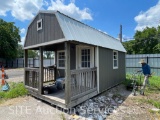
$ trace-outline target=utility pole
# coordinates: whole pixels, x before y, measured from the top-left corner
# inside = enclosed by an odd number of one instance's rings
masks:
[[[121,43],[122,41],[122,25],[120,25],[120,30],[119,37]]]

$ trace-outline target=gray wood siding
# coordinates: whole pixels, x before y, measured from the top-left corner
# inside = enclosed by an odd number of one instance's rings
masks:
[[[76,45],[75,44],[71,44],[70,47],[71,47],[70,50],[70,69],[72,70],[76,69]]]
[[[30,25],[28,28],[27,34],[26,36],[26,40],[25,47],[28,47],[29,46],[38,44],[48,42],[54,40],[56,40],[64,38],[64,35],[62,31],[55,15],[53,14],[46,14],[40,13],[42,14],[38,14],[34,20]],[[38,31],[37,30],[37,21],[39,20],[42,19],[42,29]]]
[[[99,47],[99,92],[101,92],[114,86],[124,80],[125,80],[125,53],[121,52],[118,52],[118,69],[113,69],[113,50],[109,49],[107,49]]]

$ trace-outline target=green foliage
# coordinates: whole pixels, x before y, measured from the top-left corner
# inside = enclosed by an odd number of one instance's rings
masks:
[[[28,50],[28,56],[29,58],[33,58],[38,57],[38,52],[34,50]]]
[[[154,91],[155,93],[155,91],[160,92],[160,77],[158,76],[153,76],[149,78],[150,87],[145,90],[148,92]],[[124,81],[123,82],[124,85],[127,85],[132,82],[131,77],[132,79],[131,74],[127,74],[126,76],[126,80]],[[138,85],[142,85],[144,78],[143,74],[141,77],[141,84],[140,81],[140,76],[136,77],[139,79],[137,81]]]
[[[131,41],[124,42],[122,43],[127,52],[127,54],[133,54],[134,52],[134,50],[135,40],[129,40]]]
[[[44,51],[44,57],[48,59],[53,58],[54,58],[54,52],[52,51]]]
[[[23,46],[20,44],[18,44],[18,50],[17,57],[19,58],[23,58],[24,56]]]
[[[12,83],[8,84],[10,85],[10,90],[8,91],[0,91],[0,98],[3,99],[8,99],[15,98],[21,96],[27,95],[28,93],[28,92],[23,83]]]
[[[156,27],[158,28],[151,27],[153,28],[146,27],[143,31],[136,31],[135,36],[134,34],[134,39],[136,39],[131,41],[125,42],[123,44],[124,46],[127,51],[127,54],[150,54],[159,53],[160,51],[160,26]]]
[[[160,92],[160,77],[158,76],[153,76],[149,78],[149,80],[150,86],[145,88],[145,94],[148,95],[150,94],[151,96],[154,92],[154,94],[159,94]],[[155,106],[155,107],[160,109],[160,99],[159,98],[157,99],[139,99],[138,101],[143,103],[147,103],[152,105]],[[127,85],[132,82],[131,78],[131,74],[127,74],[126,76],[126,80],[122,83],[125,85]],[[140,80],[138,81],[137,81],[140,85],[141,84],[143,83],[144,77],[141,77],[141,82],[142,83],[139,83],[140,81]]]
[[[19,43],[20,41],[19,28],[15,27],[13,22],[9,22],[3,21],[1,18],[0,21],[0,58],[8,58],[6,59],[16,58],[17,56],[18,41]]]

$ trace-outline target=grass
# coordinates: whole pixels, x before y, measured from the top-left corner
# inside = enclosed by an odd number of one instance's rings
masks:
[[[159,94],[160,92],[160,76],[153,76],[149,78],[149,82],[150,84],[149,88],[148,85],[145,90],[145,94],[148,96],[152,96],[151,97],[150,99],[140,99],[137,101],[141,101],[139,102],[150,104],[159,109],[160,109],[160,96],[158,99],[153,97],[152,99],[153,94]],[[131,83],[132,82],[131,78],[131,74],[127,74],[126,76],[126,80],[122,83],[125,85],[127,85]],[[141,78],[141,82],[139,78],[140,78],[138,75],[138,77],[137,84],[140,85],[144,84],[143,83],[144,77],[143,75]]]
[[[138,100],[142,103],[146,103],[150,104],[159,109],[160,109],[160,101],[159,101],[152,99],[140,99]]]
[[[23,83],[15,83],[11,82],[13,83],[9,83],[10,88],[9,91],[0,91],[0,104],[1,102],[2,101],[8,99],[15,98],[21,96],[27,95],[28,93],[28,92]]]
[[[160,76],[153,76],[149,78],[150,87],[148,88],[146,88],[146,92],[150,93],[155,92],[160,92]],[[127,74],[126,76],[126,80],[123,81],[123,84],[126,85],[126,86],[132,82],[131,78],[132,78],[131,74]],[[142,74],[141,78],[141,82],[140,80],[140,76],[137,76],[137,81],[136,81],[138,85],[142,85],[143,83],[144,77]]]

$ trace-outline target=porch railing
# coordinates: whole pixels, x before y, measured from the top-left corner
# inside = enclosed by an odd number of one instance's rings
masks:
[[[87,69],[75,70],[71,70],[71,98],[75,97],[76,96],[80,96],[78,95],[85,94],[86,92],[86,95],[89,91],[96,90],[97,86],[97,73],[96,75],[97,71],[96,73],[97,69],[95,68],[90,68],[92,69]]]
[[[54,76],[55,68],[53,67],[44,67],[44,78],[43,82],[46,83],[52,81],[54,81]]]
[[[39,77],[39,68],[25,68],[26,76],[25,81],[25,85],[29,86],[30,87],[38,89]],[[43,83],[47,83],[52,81],[53,83],[54,79],[55,69],[54,67],[44,67],[43,70],[44,68],[44,72]]]
[[[39,72],[39,68],[25,68],[26,76],[25,81],[25,85],[26,85],[33,88],[37,88],[38,90],[38,86]]]

